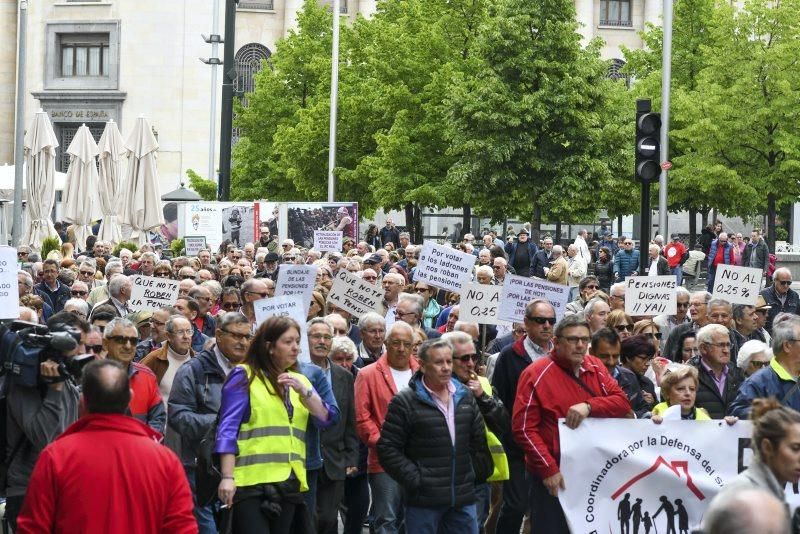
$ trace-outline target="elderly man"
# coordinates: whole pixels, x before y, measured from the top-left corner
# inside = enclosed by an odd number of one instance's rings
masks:
[[[255,331],[256,325],[255,313],[253,303],[257,300],[269,297],[268,289],[263,279],[253,278],[244,282],[240,288],[241,300],[241,311],[250,321],[253,331]]]
[[[53,313],[57,313],[62,310],[66,301],[70,299],[70,288],[58,281],[59,265],[57,261],[52,259],[47,259],[43,261],[42,275],[43,281],[35,286],[36,292],[47,296],[53,309]]]
[[[152,252],[146,252],[141,255],[139,262],[139,274],[146,276],[153,276],[156,264],[158,262],[158,258],[156,254]]]
[[[676,275],[676,282],[678,286],[682,285],[683,278],[682,267],[688,257],[688,251],[685,245],[680,240],[679,234],[672,234],[671,238],[671,242],[664,247],[664,255],[666,258],[670,271],[670,273]]]
[[[375,312],[368,312],[361,317],[358,324],[358,328],[360,332],[362,341],[357,347],[358,356],[353,364],[358,368],[362,368],[377,361],[384,352],[384,343],[386,328],[386,322],[384,318]]]
[[[90,291],[95,285],[95,281],[96,265],[95,261],[91,259],[87,259],[78,263],[77,267],[78,271],[76,277],[76,281],[80,281],[84,283]]]
[[[609,304],[611,311],[620,310],[624,311],[625,307],[625,285],[623,282],[619,282],[612,285],[609,292]]]
[[[90,292],[87,302],[92,306],[97,306],[98,303],[109,299],[108,288],[108,284],[113,276],[123,273],[123,268],[121,262],[117,260],[110,260],[106,265],[104,272],[106,283],[100,286],[98,281]]]
[[[399,235],[400,235],[399,231],[393,222],[392,218],[387,218],[385,226],[381,228],[379,232],[379,236],[381,240],[381,243],[384,247],[388,242],[392,242],[396,249],[400,244]]]
[[[568,264],[566,260],[563,256],[563,248],[559,245],[554,245],[552,249],[551,258],[551,263],[550,267],[545,267],[544,270],[547,280],[558,284],[567,285],[568,281]]]
[[[638,275],[640,256],[640,251],[634,248],[634,241],[630,238],[625,238],[623,242],[623,248],[614,255],[614,276],[617,281],[622,282],[628,277]]]
[[[167,319],[165,327],[166,333],[166,343],[161,347],[151,352],[140,363],[149,368],[155,375],[163,401],[166,407],[177,370],[195,355],[191,346],[192,326],[188,319],[181,315],[173,315]]]
[[[198,302],[192,298],[187,296],[178,296],[174,308],[190,322],[191,336],[191,347],[196,352],[201,352],[210,338],[200,332],[195,323],[196,318],[199,314],[200,306]]]
[[[719,265],[727,264],[728,265],[735,265],[734,249],[734,245],[729,242],[727,233],[721,232],[718,237],[712,243],[709,252],[707,260],[708,277],[707,290],[713,293],[716,271]]]
[[[709,324],[699,329],[696,339],[700,353],[699,357],[692,358],[689,363],[698,369],[699,377],[699,382],[696,395],[696,406],[705,409],[713,419],[720,419],[724,418],[737,395],[739,387],[744,379],[742,372],[737,366],[731,356],[731,347],[730,334],[727,328],[719,324]]]
[[[661,254],[661,248],[658,244],[652,243],[648,246],[648,266],[646,270],[648,276],[659,276],[671,274],[668,261]]]
[[[792,279],[792,275],[789,269],[781,267],[775,270],[771,287],[763,289],[760,294],[765,300],[767,305],[771,306],[767,315],[767,319],[765,327],[767,331],[771,331],[774,318],[780,313],[788,313],[797,314],[800,310],[800,295],[791,289]]]
[[[492,260],[493,277],[492,282],[495,285],[503,285],[507,272],[507,261],[501,257],[497,257]]]
[[[485,481],[492,473],[492,463],[484,431],[484,422],[473,396],[465,386],[452,377],[452,362],[453,348],[447,340],[425,341],[419,350],[422,372],[415,375],[409,387],[399,392],[389,405],[377,449],[381,464],[389,475],[405,490],[407,503],[406,514],[406,528],[408,532],[459,532],[474,534],[478,533],[475,499],[475,481]]]
[[[396,393],[408,387],[409,381],[418,368],[417,360],[411,357],[415,335],[411,326],[401,320],[391,326],[386,337],[386,353],[374,364],[361,369],[355,381],[356,427],[360,438],[369,448],[368,466],[369,482],[373,499],[373,529],[376,534],[395,534],[400,531],[403,520],[403,495],[401,487],[389,474],[385,473],[377,454],[376,447],[381,436],[381,431],[390,402]]]
[[[211,292],[207,287],[201,286],[197,286],[189,290],[188,296],[196,300],[200,306],[200,310],[197,317],[194,322],[198,330],[208,337],[213,337],[216,329],[216,323],[214,318],[210,313],[214,300]]]
[[[552,257],[553,240],[549,237],[545,237],[542,242],[542,249],[538,251],[534,257],[531,267],[531,276],[539,278],[545,278],[546,276],[545,268],[549,268]]]
[[[583,310],[583,315],[589,325],[592,334],[605,327],[610,310],[609,305],[602,298],[594,297],[588,301]]]
[[[765,342],[765,339],[757,326],[758,317],[753,306],[737,304],[732,307],[732,316],[735,327],[732,332],[736,340],[737,346],[740,347],[750,340],[755,340]]]
[[[76,298],[72,298],[65,303],[63,311],[70,312],[75,314],[84,319],[88,318],[89,309],[88,305],[84,300]]]
[[[402,275],[395,273],[388,273],[383,278],[381,285],[384,291],[384,303],[387,309],[386,319],[390,322],[394,322],[395,313],[395,309],[398,303],[399,294],[403,289],[405,284],[405,280]]]
[[[150,335],[145,339],[138,343],[136,349],[136,354],[134,361],[140,361],[146,356],[152,352],[161,348],[163,343],[167,339],[166,324],[168,319],[173,315],[179,313],[175,308],[170,306],[170,307],[163,308],[154,312],[150,319]]]
[[[690,297],[690,293],[684,288],[680,286],[676,288],[676,298],[677,306],[675,315],[670,315],[664,314],[655,316],[653,320],[658,326],[662,336],[662,339],[666,340],[673,329],[680,325],[692,322],[688,315]]]
[[[95,311],[102,306],[108,304],[112,305],[116,311],[117,317],[124,317],[131,311],[127,304],[130,298],[132,290],[132,284],[129,278],[121,274],[117,274],[112,277],[107,285],[109,296],[108,300],[100,302],[94,307],[90,316],[90,322]]]
[[[133,362],[138,336],[137,329],[131,321],[123,318],[115,318],[106,325],[103,338],[103,347],[107,354],[106,358],[121,363],[126,368],[130,383],[130,388],[133,394],[128,406],[130,415],[138,419],[160,433],[164,433],[166,421],[166,413],[165,406],[162,400],[155,374],[146,366]]]
[[[769,249],[765,241],[761,235],[760,229],[752,229],[750,242],[745,247],[742,258],[743,262],[743,266],[760,269],[765,272],[769,265]]]
[[[434,329],[423,325],[424,311],[424,298],[420,295],[403,293],[400,294],[396,310],[395,316],[398,321],[403,321],[414,327],[418,327],[422,328],[429,339],[437,338],[442,335]]]
[[[518,233],[516,241],[506,244],[505,251],[507,253],[509,263],[516,273],[521,276],[528,277],[533,275],[534,259],[538,250],[535,244],[529,240],[529,231],[523,227]]]
[[[690,295],[688,311],[690,321],[673,327],[670,332],[662,349],[662,354],[667,358],[679,362],[683,361],[680,352],[682,347],[680,346],[683,335],[688,332],[697,330],[710,323],[708,315],[709,309],[708,305],[711,300],[711,294],[705,291],[697,291]]]
[[[505,406],[513,408],[519,379],[524,370],[533,362],[546,357],[552,348],[552,338],[556,317],[555,311],[551,304],[544,300],[535,300],[527,305],[524,321],[525,335],[501,350],[494,367],[492,381],[498,397]],[[511,478],[503,484],[503,502],[497,524],[497,532],[519,532],[528,504],[530,486],[525,474],[522,450],[509,433],[500,437],[508,460]]]
[[[586,353],[591,339],[588,322],[574,315],[563,318],[555,331],[556,345],[547,357],[539,359],[524,370],[520,378],[514,406],[512,424],[514,438],[524,449],[525,463],[532,482],[531,501],[531,534],[568,534],[569,530],[558,497],[559,492],[564,490],[566,482],[579,485],[580,481],[565,481],[560,471],[560,453],[558,419],[565,418],[568,428],[577,428],[586,417],[613,418],[626,417],[631,410],[627,397],[600,360]]]
[[[570,301],[575,300],[579,290],[578,287],[581,281],[586,277],[588,269],[588,264],[578,252],[578,247],[573,244],[568,247],[567,252],[568,274],[568,284],[570,287]]]
[[[86,284],[83,281],[75,280],[70,287],[70,294],[71,298],[76,299],[80,299],[86,301],[89,294],[89,290]]]
[[[588,243],[588,239],[589,239],[587,230],[583,229],[580,229],[573,243],[576,248],[577,254],[587,265],[592,262],[592,258],[589,250]]]

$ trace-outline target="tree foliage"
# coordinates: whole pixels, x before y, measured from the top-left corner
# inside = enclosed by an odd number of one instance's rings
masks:
[[[189,180],[190,187],[205,201],[212,201],[217,200],[217,184],[212,180],[203,178],[192,169],[187,169],[186,173]]]

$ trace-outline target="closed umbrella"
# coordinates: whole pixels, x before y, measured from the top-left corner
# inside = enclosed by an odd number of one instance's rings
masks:
[[[91,223],[101,216],[98,188],[99,177],[95,159],[99,153],[98,147],[93,138],[88,127],[84,123],[78,130],[67,150],[70,157],[70,162],[67,173],[66,189],[64,194],[63,215],[64,220],[74,224],[75,242],[77,251],[82,251],[86,249],[86,239],[92,234]]]
[[[24,146],[26,165],[26,182],[28,194],[28,207],[30,222],[25,237],[25,242],[37,251],[41,249],[42,241],[49,236],[59,237],[50,218],[55,202],[55,193],[54,180],[56,149],[59,145],[47,114],[40,108],[24,138]]]
[[[122,235],[119,221],[119,217],[122,212],[123,178],[121,167],[121,156],[125,151],[122,137],[115,122],[112,120],[107,123],[99,142],[99,191],[102,220],[98,234],[98,239],[116,244],[122,241]]]
[[[128,160],[128,167],[126,175],[125,192],[122,215],[122,223],[132,226],[131,240],[137,240],[140,245],[148,243],[147,232],[158,228],[163,224],[156,158],[158,145],[148,121],[141,115],[137,120],[136,124],[125,144]]]

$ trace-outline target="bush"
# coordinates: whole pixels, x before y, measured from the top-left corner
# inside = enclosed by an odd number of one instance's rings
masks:
[[[112,253],[113,256],[119,257],[119,252],[123,249],[127,249],[134,253],[140,249],[137,244],[129,241],[127,242],[122,242],[118,244],[113,248]]]
[[[59,237],[55,236],[49,236],[42,241],[41,254],[42,260],[46,259],[49,253],[53,251],[61,252],[61,242]]]
[[[169,247],[173,253],[173,257],[177,257],[182,255],[185,249],[184,240],[183,238],[179,238],[171,241]]]

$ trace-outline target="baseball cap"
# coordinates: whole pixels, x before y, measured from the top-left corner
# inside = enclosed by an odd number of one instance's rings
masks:
[[[675,233],[671,235],[671,239],[674,240],[678,240],[680,238],[679,234]]]
[[[280,260],[280,256],[277,253],[273,252],[269,252],[265,257],[265,262],[276,262]]]
[[[363,263],[366,264],[378,264],[382,262],[383,260],[381,256],[377,254],[372,254],[372,255],[364,259]]]

